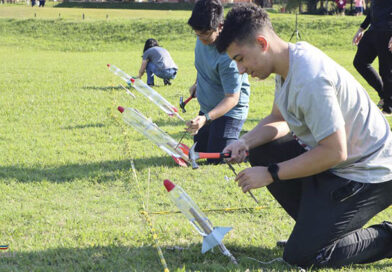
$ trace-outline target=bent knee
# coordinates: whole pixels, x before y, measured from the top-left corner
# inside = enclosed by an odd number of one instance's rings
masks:
[[[295,265],[303,267],[308,267],[314,265],[318,262],[318,256],[317,256],[319,251],[314,249],[314,247],[308,246],[304,243],[298,243],[296,244],[288,242],[285,248],[283,255],[283,259],[288,263],[292,265]]]
[[[288,243],[285,248],[283,256],[283,259],[290,264],[300,266],[305,268],[312,266],[316,267],[329,266],[331,261],[331,256],[335,248],[334,244],[329,245],[324,247],[320,249],[315,249],[315,247],[308,247],[304,244],[291,245]]]
[[[353,66],[358,70],[362,69],[361,68],[366,66],[366,64],[362,62],[359,58],[355,57],[353,61]]]
[[[283,255],[283,260],[290,264],[303,267],[307,267],[312,265],[311,259],[307,253],[306,252],[302,252],[298,250],[291,250],[285,249]]]

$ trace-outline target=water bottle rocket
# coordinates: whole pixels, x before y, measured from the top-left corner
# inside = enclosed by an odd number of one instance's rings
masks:
[[[164,185],[169,194],[170,198],[178,208],[195,228],[199,234],[203,236],[203,241],[201,253],[204,253],[218,245],[222,253],[230,258],[230,260],[235,264],[239,264],[235,258],[225,246],[222,241],[224,235],[232,229],[231,227],[214,227],[210,221],[206,216],[183,189],[179,186],[166,179],[164,181]]]
[[[163,111],[170,116],[175,116],[181,120],[186,121],[178,114],[178,109],[169,103],[166,99],[153,89],[142,81],[141,79],[133,77],[129,75],[114,65],[107,64],[107,66],[111,72],[123,79],[127,84],[135,89],[146,97]]]
[[[185,144],[180,144],[157,126],[157,125],[136,110],[132,108],[125,108],[119,105],[118,109],[122,114],[124,122],[131,126],[140,133],[142,134],[161,149],[171,156],[176,163],[181,166],[187,166],[189,149]]]

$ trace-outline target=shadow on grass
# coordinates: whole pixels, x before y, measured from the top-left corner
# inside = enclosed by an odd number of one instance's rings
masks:
[[[12,271],[16,269],[19,271],[163,271],[163,267],[160,262],[155,248],[151,246],[131,247],[113,245],[102,247],[97,246],[85,248],[56,248],[38,251],[28,252],[9,252],[10,257],[3,257],[0,266],[0,271]],[[227,247],[239,262],[238,266],[231,263],[227,257],[221,254],[217,248],[212,252],[208,252],[204,255],[200,253],[201,244],[191,244],[184,247],[176,245],[164,247],[161,247],[169,270],[173,270],[184,268],[189,271],[260,271],[260,269],[270,271],[299,271],[298,267],[291,266],[281,261],[276,261],[269,264],[262,264],[248,258],[249,257],[265,262],[282,257],[282,250],[276,248],[272,249],[268,248],[250,246],[250,247],[234,247],[228,244]],[[371,267],[372,271],[384,271],[392,266],[392,263],[377,263],[369,265],[355,265],[350,267],[350,271],[357,269],[361,271],[368,269]]]
[[[184,136],[182,140],[181,142],[183,143],[186,139],[188,142],[188,140],[193,142],[193,136],[188,133],[185,133],[185,135],[184,135],[184,131],[181,131],[177,133],[170,133],[170,136],[176,140],[177,141],[179,141],[182,137],[183,136]]]
[[[171,137],[178,141],[179,141],[184,134],[185,123],[179,130],[179,132],[173,133],[168,133]],[[183,143],[184,139],[186,139],[192,142],[193,142],[193,136],[188,133],[184,135],[184,137],[182,141]],[[240,134],[240,137],[250,131],[247,130],[242,130]],[[179,125],[178,126],[182,124],[181,120],[177,125]],[[161,122],[156,122],[156,124],[159,123]],[[163,123],[165,123],[164,121]],[[169,125],[168,123],[167,125]]]
[[[63,127],[60,129],[65,129],[69,130],[76,129],[93,128],[100,128],[106,126],[102,123],[94,123],[96,124],[91,124],[79,125]]]
[[[11,271],[16,268],[20,271],[36,271],[40,270],[61,271],[163,271],[163,267],[161,264],[155,248],[151,246],[136,247],[114,246],[79,248],[56,248],[31,252],[10,252],[11,257],[3,257],[0,266],[0,271]],[[239,269],[244,270],[250,268],[256,269],[260,267],[258,263],[245,257],[261,258],[255,252],[262,252],[270,258],[278,258],[281,252],[274,250],[259,248],[240,248],[238,252],[235,248],[227,247],[236,256],[240,263],[239,266],[232,264],[229,259],[225,256],[217,249],[212,252],[201,254],[201,244],[192,244],[185,246],[177,246],[177,245],[162,247],[163,254],[169,269],[174,271],[178,268],[185,267],[187,271],[223,271]],[[287,265],[274,264],[265,266],[268,268],[289,268]]]
[[[260,116],[260,118],[250,118],[246,119],[246,121],[251,122],[255,122],[259,123],[264,117]]]
[[[83,89],[92,90],[108,91],[117,90],[122,90],[124,89],[120,86],[84,86]]]
[[[93,163],[88,163],[72,164],[55,167],[41,168],[37,167],[33,168],[17,166],[0,166],[0,179],[15,179],[21,182],[36,182],[47,180],[45,181],[58,182],[69,182],[80,179],[87,179],[96,182],[109,182],[118,179],[119,171],[126,171],[131,169],[131,160],[119,160],[115,161],[108,161]],[[170,156],[163,156],[161,157],[154,157],[134,159],[134,162],[136,170],[141,170],[150,167],[158,167],[162,166],[171,168],[172,167],[179,167]]]
[[[162,115],[162,119],[153,120],[153,121],[158,127],[165,126],[181,126],[180,131],[182,134],[184,128],[186,127],[185,122],[181,120],[176,117],[171,117],[162,112]],[[163,118],[163,117],[167,117],[165,118]],[[167,116],[164,116],[165,115]]]

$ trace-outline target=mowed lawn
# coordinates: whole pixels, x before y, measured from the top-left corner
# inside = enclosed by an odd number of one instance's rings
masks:
[[[226,165],[215,166],[203,165],[197,170],[179,167],[161,150],[124,123],[116,108],[120,105],[136,108],[178,141],[185,125],[179,120],[168,117],[135,90],[136,99],[132,99],[118,85],[123,82],[107,70],[106,63],[115,64],[131,75],[136,75],[140,64],[144,39],[155,37],[169,50],[179,67],[179,73],[172,86],[165,86],[158,78],[156,90],[177,107],[180,96],[188,97],[188,88],[195,80],[196,72],[193,66],[194,38],[186,24],[190,11],[166,11],[63,9],[50,7],[43,9],[8,5],[0,8],[0,204],[0,245],[9,245],[8,254],[0,253],[0,271],[160,271],[164,269],[158,256],[157,247],[161,248],[168,267],[171,271],[263,271],[295,271],[299,269],[280,262],[261,264],[251,258],[266,262],[282,256],[282,249],[275,247],[276,240],[287,239],[294,223],[273,199],[266,189],[252,191],[260,202],[260,207],[247,195],[243,194],[232,180],[226,181],[224,176],[233,177]],[[300,16],[300,31],[304,39],[314,43],[353,74],[367,89],[373,100],[377,102],[375,93],[351,66],[356,49],[350,43],[362,18]],[[235,266],[217,250],[201,255],[201,238],[182,214],[174,213],[177,209],[168,197],[162,184],[166,178],[183,187],[202,209],[218,209],[206,213],[215,226],[230,226],[234,229],[224,238],[224,243],[239,261],[239,265]],[[262,117],[269,113],[273,101],[274,77],[262,81],[252,80],[250,111],[243,130],[251,130]],[[292,33],[295,19],[293,15],[271,14],[272,20],[278,33],[288,40]],[[337,271],[392,271],[392,261],[386,260],[369,265],[356,265]],[[187,112],[181,115],[186,119],[192,119],[198,112],[197,102],[191,101],[187,106]],[[391,219],[392,209],[387,209],[372,220],[369,224]],[[183,141],[189,146],[193,142],[188,135]],[[235,167],[237,171],[250,165],[243,164]],[[153,230],[146,220],[151,220]],[[85,12],[86,20],[80,19]]]

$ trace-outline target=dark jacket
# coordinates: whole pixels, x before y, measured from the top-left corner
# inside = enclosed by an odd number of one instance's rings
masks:
[[[361,28],[366,29],[370,25],[369,30],[380,31],[392,31],[392,0],[371,0],[371,6],[370,11],[365,19],[361,25]]]

